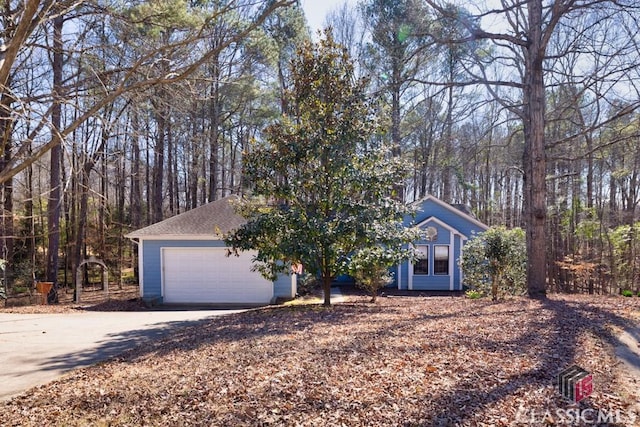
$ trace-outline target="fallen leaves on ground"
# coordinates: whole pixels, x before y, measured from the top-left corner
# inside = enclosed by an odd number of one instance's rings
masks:
[[[63,288],[58,291],[59,302],[50,304],[35,304],[19,306],[0,307],[0,313],[40,314],[53,313],[70,313],[84,310],[93,311],[140,311],[146,309],[139,299],[139,287],[136,285],[123,285],[122,287],[112,286],[108,293],[98,288],[85,289],[82,293],[81,298],[81,303],[74,303],[74,294],[73,289]]]
[[[350,302],[327,308],[316,306],[273,307],[209,319],[194,327],[175,330],[171,337],[137,349],[95,367],[74,371],[63,379],[32,390],[2,405],[4,425],[84,425],[349,426],[493,426],[563,424],[563,415],[617,411],[622,418],[609,420],[628,426],[638,403],[637,393],[619,382],[620,369],[611,349],[616,330],[627,328],[637,319],[640,300],[617,297],[555,296],[545,301],[514,299],[497,303],[453,297],[381,297],[376,305],[367,303],[367,297],[351,297]],[[575,363],[594,375],[594,394],[576,405],[558,394],[555,384],[557,373]]]

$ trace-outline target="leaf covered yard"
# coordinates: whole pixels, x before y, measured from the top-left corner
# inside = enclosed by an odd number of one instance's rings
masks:
[[[189,328],[176,330],[171,338],[143,346],[116,359],[88,369],[75,371],[62,379],[30,391],[2,405],[3,422],[12,425],[330,425],[362,426],[397,425],[525,425],[532,417],[550,414],[540,422],[562,424],[555,414],[570,409],[620,411],[622,425],[633,425],[624,417],[638,411],[638,384],[627,376],[612,352],[615,336],[637,318],[640,306],[635,298],[555,296],[546,301],[514,299],[499,303],[450,297],[387,297],[369,305],[367,297],[353,297],[346,303],[327,308],[316,306],[272,307],[214,319]],[[576,363],[594,375],[594,393],[578,404],[567,401],[556,392],[555,377],[563,369]]]

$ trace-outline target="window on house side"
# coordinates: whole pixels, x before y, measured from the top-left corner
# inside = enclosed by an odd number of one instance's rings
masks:
[[[444,245],[434,245],[434,275],[449,275],[449,247]]]
[[[416,254],[416,258],[413,265],[413,271],[414,275],[429,275],[429,246],[421,245],[415,247]]]

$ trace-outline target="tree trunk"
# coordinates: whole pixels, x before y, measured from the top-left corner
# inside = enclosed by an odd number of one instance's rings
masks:
[[[212,61],[211,70],[210,69],[212,82],[210,97],[210,109],[209,113],[210,127],[210,136],[209,181],[209,186],[208,201],[210,202],[217,199],[218,175],[219,164],[218,163],[220,114],[219,88],[220,68],[217,57]]]
[[[99,257],[105,260],[108,256],[109,250],[107,247],[107,240],[106,236],[107,232],[107,221],[109,221],[107,213],[107,208],[109,205],[109,197],[108,186],[109,180],[114,178],[108,176],[107,169],[107,156],[102,154],[107,150],[109,137],[109,133],[107,127],[103,127],[101,134],[101,144],[98,150],[98,154],[101,168],[100,178],[101,188],[101,196],[99,199],[99,222],[98,226],[99,232],[99,239],[97,251]]]
[[[193,209],[198,206],[198,192],[200,147],[195,143],[190,144],[191,152],[191,157],[189,171],[189,186],[186,210]],[[195,140],[200,131],[200,124],[201,122],[193,112],[191,117],[192,123],[192,140]],[[198,105],[194,102],[194,111]]]
[[[117,161],[117,183],[116,187],[117,201],[117,251],[118,255],[117,268],[118,273],[117,280],[118,288],[122,290],[122,271],[124,263],[124,237],[125,232],[124,228],[125,218],[125,201],[126,175],[126,163],[124,154],[125,150],[123,149]]]
[[[594,163],[593,142],[593,138],[590,132],[586,136],[587,159],[587,166],[586,189],[586,205],[588,209],[593,208],[594,204],[593,200],[594,198]]]
[[[141,202],[142,198],[141,185],[142,179],[140,167],[140,136],[139,117],[137,111],[133,111],[132,126],[133,136],[132,140],[131,169],[131,189],[130,198],[131,224],[134,229],[139,228],[141,224],[142,210]]]
[[[14,247],[14,229],[13,222],[14,218],[13,205],[13,179],[10,178],[2,184],[2,220],[1,229],[2,250],[0,254],[0,258],[5,259],[11,265],[13,261]],[[2,155],[0,158],[0,170],[2,170],[8,165],[12,158],[12,141],[13,125],[11,115],[11,96],[3,95],[0,104],[0,132]],[[5,288],[11,283],[4,282]],[[9,276],[9,280],[13,279]]]
[[[62,156],[62,150],[59,132],[61,128],[62,111],[63,59],[63,50],[62,33],[64,20],[63,16],[57,16],[53,22],[53,83],[54,101],[51,114],[52,128],[52,137],[58,142],[51,148],[50,159],[50,190],[48,204],[48,237],[49,241],[47,255],[47,281],[54,282],[54,287],[49,299],[57,302],[57,277],[59,257],[61,201],[61,175],[60,171]]]
[[[35,279],[36,251],[36,238],[35,227],[34,208],[33,197],[34,193],[33,186],[33,167],[29,166],[26,170],[26,195],[25,193],[26,200],[24,204],[25,213],[28,223],[27,228],[28,232],[28,236],[25,240],[25,244],[28,258],[31,262],[31,280]]]
[[[153,222],[158,222],[163,220],[163,186],[165,162],[164,163],[165,149],[165,131],[166,125],[164,113],[164,109],[162,106],[158,106],[158,111],[156,112],[157,136],[154,152],[153,185],[154,190],[153,197]],[[162,98],[158,104],[162,104],[164,101]]]
[[[452,119],[454,98],[453,100],[453,88],[451,85],[447,91],[447,108],[445,130],[443,153],[444,152],[442,167],[442,200],[447,203],[452,203],[453,199],[452,194],[451,169],[451,157],[453,154],[453,145],[452,138],[453,126]],[[453,76],[450,74],[450,81],[453,81]]]
[[[89,178],[93,165],[91,164],[85,163],[82,168],[79,186],[80,191],[78,213],[78,221],[75,247],[73,256],[74,262],[72,277],[74,284],[74,290],[83,285],[76,283],[77,271],[79,265],[83,259],[83,248],[85,244],[86,225],[88,213]]]
[[[218,131],[213,129],[214,125],[212,125],[211,134],[210,152],[209,165],[209,185],[208,200],[209,202],[217,200],[217,192],[218,182],[217,178],[219,165],[218,164],[218,153],[219,149],[218,142]],[[217,124],[215,126],[217,129]]]
[[[168,166],[167,171],[167,183],[169,207],[169,211],[171,216],[175,215],[176,210],[175,206],[174,191],[174,166],[175,162],[174,157],[173,138],[171,120],[168,118],[167,125],[167,162]]]
[[[149,127],[147,123],[145,135],[145,177],[146,189],[145,193],[146,197],[145,213],[144,224],[146,225],[152,222],[151,210],[152,202],[152,182],[150,178],[151,172],[150,153],[151,149],[150,146]]]
[[[131,176],[130,208],[131,216],[131,225],[134,230],[140,228],[141,223],[142,211],[141,200],[142,202],[141,184],[142,178],[140,168],[140,128],[138,111],[134,110],[131,125],[133,133],[132,143]],[[132,242],[132,264],[134,272],[134,278],[139,281],[138,256],[138,245]]]
[[[523,157],[524,169],[524,189],[525,217],[527,225],[527,237],[526,241],[528,262],[527,267],[527,277],[528,293],[530,297],[537,298],[546,296],[546,274],[547,270],[546,249],[546,169],[545,146],[545,91],[543,75],[543,69],[544,49],[542,45],[542,0],[536,0],[528,2],[529,32],[529,44],[525,50],[526,55],[523,108],[525,143],[525,148]]]
[[[401,128],[401,104],[401,66],[398,57],[394,57],[392,67],[392,76],[391,91],[392,99],[391,124],[392,154],[393,158],[400,158],[402,154]],[[404,185],[398,184],[395,189],[395,198],[401,201],[404,201]]]
[[[501,279],[501,274],[499,273],[495,273],[492,277],[491,291],[492,295],[492,301],[497,301],[498,299],[498,286]]]
[[[327,307],[331,306],[331,286],[332,278],[327,274],[323,274],[322,280],[323,290],[324,301],[323,306]]]
[[[508,229],[513,227],[512,215],[513,193],[513,189],[511,183],[511,173],[508,169],[505,174],[504,181],[504,186],[503,186],[506,196],[505,200],[504,211],[505,224]]]

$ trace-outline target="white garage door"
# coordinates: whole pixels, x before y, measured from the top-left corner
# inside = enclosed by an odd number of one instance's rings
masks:
[[[226,248],[163,248],[162,252],[164,293],[163,298],[164,303],[231,303],[264,304],[269,303],[273,295],[273,283],[265,279],[257,272],[251,271],[253,252],[241,252],[239,257],[232,256],[226,257]]]

